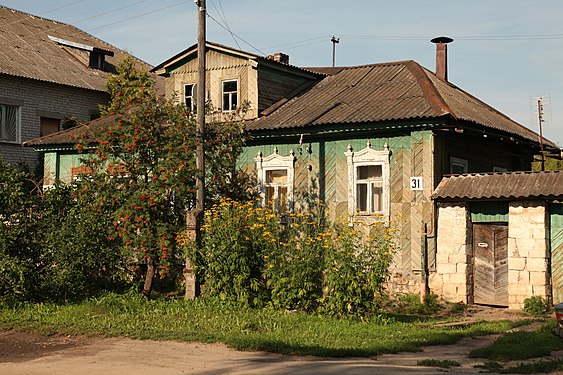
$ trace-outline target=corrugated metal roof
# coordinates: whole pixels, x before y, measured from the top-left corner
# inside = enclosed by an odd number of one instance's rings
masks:
[[[476,98],[448,82],[440,80],[431,72],[412,60],[334,69],[331,75],[325,78],[306,92],[293,98],[267,116],[255,120],[248,125],[248,130],[268,130],[309,127],[321,125],[428,119],[450,118],[457,121],[460,126],[471,127],[476,125],[523,138],[537,143],[538,135]],[[544,144],[554,147],[558,147],[547,139]]]
[[[106,64],[115,66],[122,60],[126,53],[111,45],[73,26],[39,17],[2,6],[0,6],[0,67],[0,73],[100,91],[106,91],[106,80],[109,73],[100,70],[88,68],[88,54],[83,50],[56,42],[57,38],[70,42],[95,48],[102,51],[113,52],[114,56],[105,56]],[[138,60],[140,65],[150,68],[148,64]],[[49,36],[54,37],[53,41]]]
[[[556,171],[554,172],[513,172],[478,174],[470,174],[447,176],[443,178],[433,193],[432,198],[438,200],[465,200],[488,199],[523,199],[530,198],[563,199],[563,171]]]
[[[79,142],[83,142],[85,144],[90,144],[95,142],[100,134],[109,126],[115,124],[115,115],[107,115],[91,121],[85,124],[80,124],[69,129],[49,134],[45,136],[33,139],[24,143],[23,145],[40,149],[46,146],[54,146],[59,145],[71,146]]]

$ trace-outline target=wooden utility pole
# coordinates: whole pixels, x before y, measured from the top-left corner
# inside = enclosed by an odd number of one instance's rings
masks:
[[[189,238],[199,247],[201,243],[200,231],[204,215],[205,189],[205,165],[204,158],[205,122],[206,102],[205,98],[206,82],[206,7],[205,0],[195,0],[195,3],[198,8],[198,47],[197,51],[198,61],[198,75],[196,99],[196,117],[197,121],[196,134],[197,143],[196,150],[196,163],[197,169],[196,182],[197,188],[195,209],[187,213],[186,221]],[[186,256],[184,273],[185,277],[185,299],[194,299],[198,293],[198,282],[194,268],[195,259],[191,259]]]
[[[205,120],[206,102],[205,100],[206,80],[206,9],[205,0],[196,0],[196,4],[199,8],[198,21],[198,70],[197,93],[196,106],[197,104],[197,157],[196,162],[198,171],[197,186],[197,204],[196,209],[201,212],[204,212],[205,185],[204,141],[205,133]]]

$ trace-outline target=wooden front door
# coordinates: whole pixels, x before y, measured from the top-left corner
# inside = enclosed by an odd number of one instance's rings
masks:
[[[503,225],[483,224],[474,224],[473,227],[474,281],[474,303],[481,304],[503,306],[508,306],[508,227]]]
[[[549,206],[550,214],[550,236],[551,258],[552,285],[553,303],[556,304],[563,302],[563,204],[559,203],[554,203]]]

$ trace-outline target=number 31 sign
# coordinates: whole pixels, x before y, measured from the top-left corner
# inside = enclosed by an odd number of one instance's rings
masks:
[[[423,190],[423,177],[411,177],[410,180],[410,190],[416,190],[414,191]]]

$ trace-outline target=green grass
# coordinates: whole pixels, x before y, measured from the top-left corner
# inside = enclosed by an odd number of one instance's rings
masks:
[[[121,336],[139,339],[174,340],[204,342],[223,342],[238,350],[263,350],[277,353],[343,357],[348,356],[369,356],[402,351],[419,351],[425,345],[451,344],[466,336],[473,336],[503,332],[517,325],[513,322],[484,322],[467,327],[438,327],[430,325],[423,327],[415,326],[426,318],[402,322],[400,317],[381,315],[365,321],[353,320],[338,320],[323,316],[303,314],[293,314],[265,309],[252,309],[202,300],[193,301],[162,299],[146,302],[132,294],[124,296],[110,294],[81,303],[64,305],[44,304],[28,304],[13,308],[0,308],[0,330],[12,329],[50,334],[79,334],[95,336]]]
[[[458,363],[460,362],[449,360],[424,359],[426,360],[421,360],[417,362],[417,366],[436,367],[443,368],[458,367],[462,364]]]
[[[557,359],[559,360],[543,360],[527,363],[522,363],[513,367],[504,368],[502,365],[495,361],[487,361],[482,365],[474,366],[485,370],[484,372],[492,372],[502,374],[528,374],[551,373],[558,371],[563,371],[563,360]]]
[[[553,351],[563,349],[563,340],[553,335],[549,332],[549,326],[534,332],[518,332],[508,333],[499,338],[492,344],[486,347],[476,349],[470,352],[469,356],[475,358],[484,358],[495,361],[500,361],[521,360],[549,355]]]

